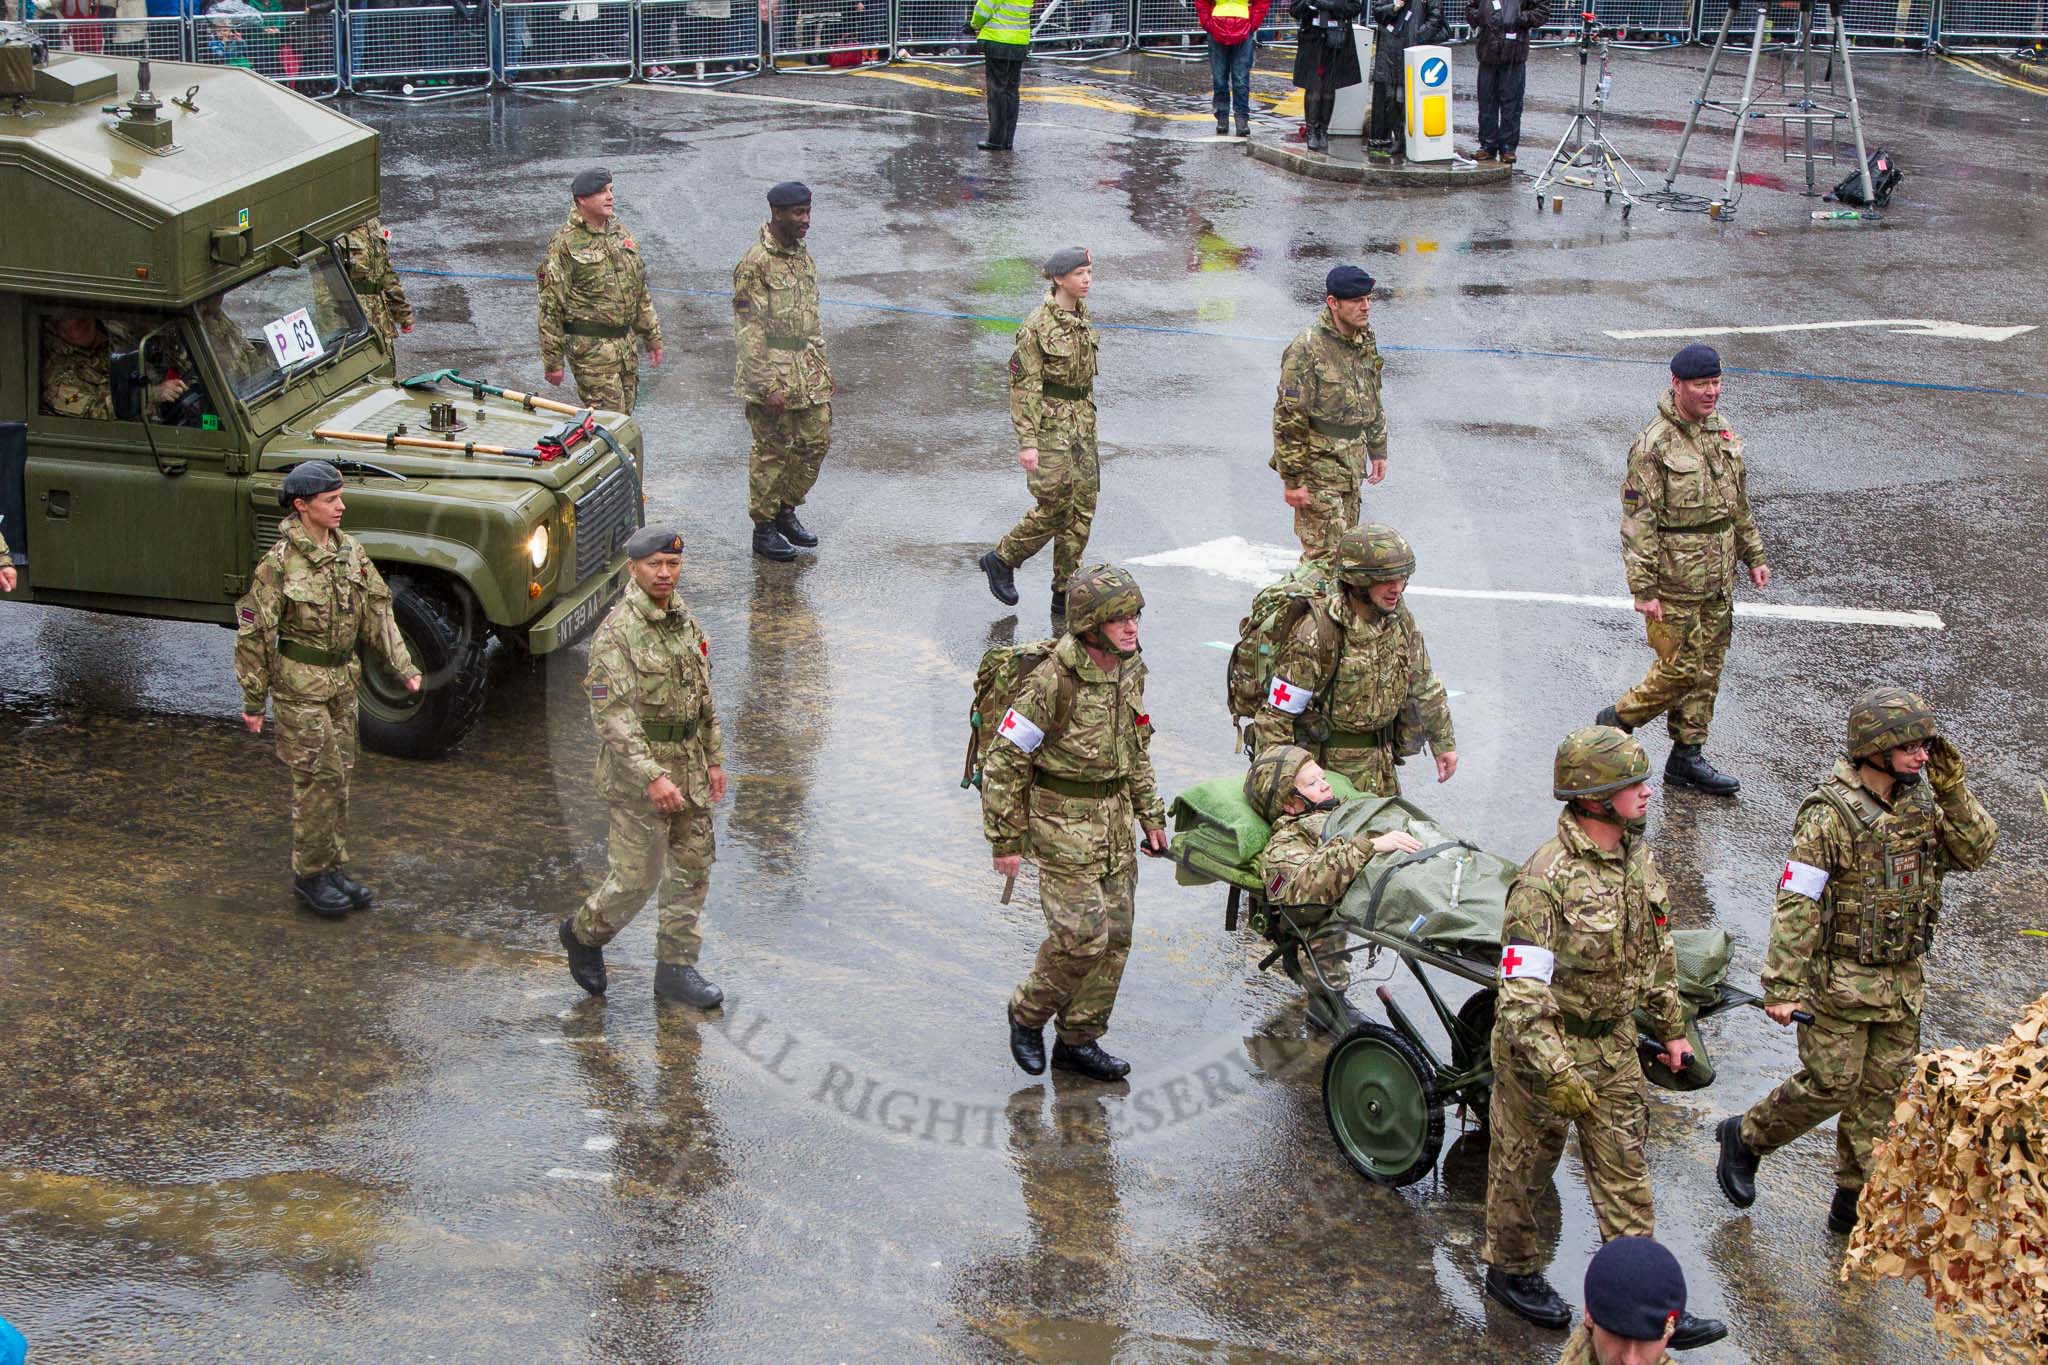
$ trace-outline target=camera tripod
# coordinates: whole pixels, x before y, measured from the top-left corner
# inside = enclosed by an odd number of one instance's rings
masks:
[[[1602,117],[1611,86],[1610,39],[1599,27],[1593,11],[1583,11],[1576,41],[1580,68],[1578,97],[1573,119],[1533,184],[1540,208],[1545,187],[1558,184],[1601,193],[1609,204],[1617,192],[1623,199],[1622,217],[1626,220],[1637,199],[1630,193],[1629,182],[1642,189],[1644,181],[1612,145],[1602,129]],[[1587,91],[1589,58],[1597,47],[1600,65],[1590,100]]]
[[[1740,99],[1733,104],[1710,98],[1711,86],[1727,44],[1731,25],[1744,0],[1728,0],[1702,82],[1662,186],[1670,194],[1702,112],[1710,110],[1731,116],[1734,122],[1733,145],[1723,183],[1721,202],[1731,211],[1735,205],[1744,137],[1752,115],[1780,118],[1784,128],[1787,158],[1805,161],[1808,197],[1815,195],[1814,169],[1816,161],[1835,161],[1835,126],[1846,117],[1851,130],[1858,172],[1866,203],[1873,196],[1859,103],[1842,16],[1842,0],[1825,0],[1832,30],[1832,50],[1827,59],[1840,68],[1846,107],[1824,104],[1815,97],[1815,0],[1797,0],[1800,12],[1798,38],[1784,50],[1798,62],[1801,79],[1797,96],[1788,88],[1782,97],[1768,100],[1757,95],[1757,74],[1768,16],[1758,8]],[[1829,152],[1816,151],[1816,124],[1826,123]],[[1796,123],[1803,138],[1804,150],[1796,156],[1790,149]]]

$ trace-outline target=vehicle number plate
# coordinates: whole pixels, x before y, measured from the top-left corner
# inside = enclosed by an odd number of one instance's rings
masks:
[[[282,368],[324,355],[324,345],[307,308],[301,308],[264,325],[264,331],[277,365]]]
[[[563,620],[558,630],[558,638],[565,642],[576,639],[586,627],[609,606],[615,594],[609,589],[594,593],[572,610]]]

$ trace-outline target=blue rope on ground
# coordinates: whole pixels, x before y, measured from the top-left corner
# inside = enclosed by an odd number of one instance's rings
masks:
[[[1786,379],[1941,392],[2048,400],[2048,392],[1923,381],[1838,375],[1802,371],[1723,366],[1727,373]],[[1669,362],[1660,358],[1634,358],[1583,353],[1482,346],[1437,346],[1382,344],[1380,350],[1423,354],[1478,355],[1515,359],[1646,366],[1661,366]],[[1021,324],[1020,317],[824,298],[820,302],[826,306],[954,320]],[[1096,321],[1098,330],[1130,331],[1284,345],[1292,338],[1179,327]],[[440,278],[530,283],[531,275],[404,268],[398,274]],[[730,292],[651,286],[649,292],[683,296],[730,299]]]

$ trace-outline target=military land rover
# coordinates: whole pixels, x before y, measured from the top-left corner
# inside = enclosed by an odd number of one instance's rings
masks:
[[[0,528],[20,573],[11,601],[233,625],[235,602],[279,529],[278,485],[288,469],[309,458],[333,461],[347,478],[348,530],[364,544],[390,583],[398,621],[427,684],[416,697],[366,659],[362,691],[363,741],[384,753],[431,756],[458,742],[481,712],[490,639],[539,655],[562,648],[597,622],[625,581],[624,539],[643,521],[641,436],[631,418],[513,399],[447,371],[401,381],[338,263],[331,239],[379,211],[378,135],[367,126],[246,70],[58,54],[1,69],[0,127],[0,450]]]

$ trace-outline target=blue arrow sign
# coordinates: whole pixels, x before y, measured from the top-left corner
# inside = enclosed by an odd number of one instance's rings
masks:
[[[1420,80],[1424,86],[1434,87],[1444,84],[1448,75],[1448,64],[1444,59],[1431,57],[1423,62],[1420,69]]]

